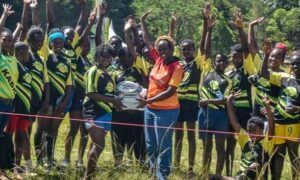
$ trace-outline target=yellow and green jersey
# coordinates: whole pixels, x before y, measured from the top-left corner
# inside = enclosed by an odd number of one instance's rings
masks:
[[[200,88],[199,87],[200,93],[200,99],[204,100],[215,99],[222,99],[228,96],[232,88],[232,81],[229,77],[224,74],[221,74],[215,71],[212,65],[210,57],[209,59],[207,59],[203,65],[203,69],[201,77]],[[225,109],[225,105],[216,105],[210,104],[209,103],[208,108],[215,109]]]
[[[242,128],[240,132],[236,137],[237,141],[239,144],[241,148],[241,153],[240,170],[241,172],[245,172],[248,168],[249,170],[250,165],[254,163],[258,163],[262,168],[265,162],[266,163],[267,163],[268,157],[272,154],[274,146],[274,139],[270,140],[266,137],[257,142],[252,142],[247,132],[243,129]]]
[[[35,107],[39,107],[42,101],[44,91],[44,87],[46,83],[49,83],[48,73],[46,65],[46,63],[42,57],[36,53],[30,52],[30,56],[29,61],[30,62],[26,63],[26,66],[30,71],[32,77],[31,86],[32,86],[31,91],[32,95],[31,102]]]
[[[299,112],[293,113],[289,113],[285,111],[286,107],[291,106],[300,106],[300,79],[296,79],[294,76],[290,75],[289,76],[281,74],[275,73],[270,73],[270,83],[271,83],[281,88],[280,89],[280,90],[276,107],[274,113],[274,119],[276,123],[281,124],[298,124],[300,121],[300,116]]]
[[[94,65],[94,66],[90,68],[87,72],[84,77],[84,81],[86,89],[85,92],[86,94],[91,93],[95,93],[99,94],[103,96],[107,96],[112,97],[114,93],[115,89],[115,87],[112,79],[110,75],[106,72],[100,69],[98,66]],[[105,114],[113,112],[112,111],[112,104],[99,101],[96,101],[86,96],[84,100],[83,107],[84,117],[87,118],[91,118],[96,119],[101,116]]]
[[[53,53],[50,53],[47,59],[48,59],[46,63],[48,72],[50,89],[50,105],[56,106],[56,102],[58,98],[65,95],[65,92],[66,86],[72,86],[73,84],[73,80],[71,66],[70,62],[61,54],[56,54],[52,52]]]
[[[19,77],[17,62],[14,56],[8,56],[1,54],[0,55],[0,98],[13,100],[15,97],[16,90],[16,86],[18,79],[18,75]]]
[[[27,114],[30,112],[31,102],[31,97],[32,85],[31,87],[32,81],[32,76],[29,69],[25,66],[18,62],[18,66],[19,76],[16,87],[16,96],[14,100],[14,112],[23,114]]]

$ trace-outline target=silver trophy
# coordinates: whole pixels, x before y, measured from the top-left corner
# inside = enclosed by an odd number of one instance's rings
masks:
[[[138,83],[136,83],[129,81],[123,81],[117,85],[117,88],[118,94],[121,99],[122,104],[126,107],[124,110],[143,110],[142,108],[138,108],[139,104],[139,101],[136,99],[141,99],[143,98],[140,93],[145,91],[144,90]]]

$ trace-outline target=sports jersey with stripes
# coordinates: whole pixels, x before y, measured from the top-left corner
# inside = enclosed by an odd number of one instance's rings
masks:
[[[8,56],[1,54],[0,55],[0,97],[4,99],[9,99],[11,100],[15,98],[16,89],[16,86],[19,74],[18,71],[17,61],[16,61],[15,57],[11,56]]]

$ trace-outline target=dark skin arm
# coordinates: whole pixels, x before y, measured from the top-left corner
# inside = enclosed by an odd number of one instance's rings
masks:
[[[30,5],[32,12],[32,22],[34,26],[39,26],[40,24],[39,14],[38,9],[38,4],[37,0],[33,0],[31,4]]]
[[[148,31],[145,20],[146,20],[147,16],[149,16],[151,12],[151,10],[148,10],[141,18],[141,23],[143,38],[143,40],[146,46],[151,51],[154,47],[154,43],[151,39],[150,34]]]
[[[172,17],[169,29],[168,37],[169,35],[173,40],[175,37],[175,33],[177,21],[177,17],[176,14],[172,14]]]
[[[203,54],[204,54],[205,44],[206,37],[207,31],[207,19],[210,17],[211,13],[211,7],[210,3],[206,3],[205,6],[206,7],[202,10],[203,18],[203,24],[202,35],[200,41],[200,53]]]
[[[64,99],[63,102],[60,103],[56,111],[57,114],[62,114],[64,111],[67,105],[68,101],[70,97],[73,86],[71,85],[67,85],[69,86],[66,86]]]
[[[206,60],[211,57],[211,39],[213,27],[215,25],[216,21],[216,17],[217,16],[214,15],[210,16],[207,20],[207,32],[205,41],[204,52],[205,60]]]
[[[268,63],[269,55],[271,54],[265,54],[264,60],[261,68],[260,74],[262,77],[266,79],[270,79],[270,73],[268,69]]]
[[[85,23],[86,25],[86,20],[88,15],[87,8],[87,0],[80,0],[81,8],[81,12],[76,26],[75,31],[80,35],[81,35],[84,29]]]
[[[121,109],[125,107],[124,106],[121,102],[121,100],[115,97],[110,97],[101,95],[98,93],[90,93],[86,94],[86,96],[93,100],[98,102],[99,101],[107,103],[111,103],[115,106],[117,110],[123,110]]]
[[[17,26],[14,32],[13,33],[13,42],[21,41],[20,40],[20,36],[23,28],[21,24],[19,23],[17,23]]]
[[[255,26],[257,25],[264,20],[264,17],[261,17],[255,20],[250,22],[249,26],[248,35],[248,41],[250,53],[252,54],[253,57],[258,51],[257,43],[256,41],[255,34],[254,30],[255,32]]]
[[[133,38],[134,36],[134,41],[136,49],[136,52],[140,54],[142,54],[142,43],[139,37],[138,30],[136,26],[133,26],[132,28]]]
[[[230,94],[227,98],[227,108],[229,121],[235,131],[235,132],[239,133],[241,129],[241,125],[239,123],[235,112],[234,107],[232,102],[234,98],[234,93],[230,93]]]
[[[54,29],[55,20],[54,13],[53,4],[53,0],[46,0],[46,11],[47,17],[46,15],[47,19],[47,28],[46,26],[47,31],[46,29],[47,34],[49,34],[49,32],[53,27]]]
[[[134,46],[132,43],[130,34],[130,30],[131,30],[135,23],[135,20],[130,18],[125,24],[124,28],[125,36],[125,42],[127,46],[128,50],[133,57],[134,60],[136,60],[137,56]]]
[[[215,99],[201,100],[199,102],[199,106],[204,107],[208,105],[208,104],[219,105],[226,105],[226,98],[222,99]]]
[[[21,20],[21,24],[23,28],[21,34],[20,40],[23,41],[25,40],[28,29],[28,17],[31,1],[32,0],[23,0],[24,4],[23,6],[23,10]]]
[[[91,11],[88,23],[80,37],[80,42],[83,42],[84,39],[88,38],[89,33],[90,33],[92,28],[95,23],[96,19],[97,10],[95,7],[95,9]]]
[[[272,109],[271,111],[270,101],[268,97],[264,97],[263,99],[263,103],[266,110],[266,115],[268,122],[268,140],[271,140],[273,135],[275,134],[275,125],[273,115]]]
[[[44,88],[44,92],[45,98],[42,105],[43,109],[46,110],[48,109],[50,97],[50,88],[49,83],[45,83]]]
[[[244,57],[247,57],[249,54],[248,44],[246,34],[244,33],[243,26],[243,14],[242,16],[241,12],[236,12],[235,15],[235,19],[233,23],[232,23],[234,27],[238,30],[240,39],[244,54]]]
[[[171,86],[169,86],[166,90],[155,96],[151,98],[146,100],[142,99],[137,99],[140,103],[139,107],[144,107],[148,104],[166,99],[170,97],[177,91],[177,87]]]
[[[0,32],[1,34],[4,28],[5,23],[8,16],[13,15],[11,14],[16,13],[12,10],[12,6],[8,4],[3,4],[3,10],[4,8],[2,15],[0,19]]]
[[[96,46],[97,46],[101,44],[102,44],[102,28],[104,17],[105,12],[106,14],[106,5],[107,4],[103,3],[98,6],[98,14],[99,18],[97,19],[96,26],[95,42]]]

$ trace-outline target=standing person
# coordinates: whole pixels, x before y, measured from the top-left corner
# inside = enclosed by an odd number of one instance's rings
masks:
[[[12,6],[7,4],[3,4],[3,11],[2,15],[0,19],[0,34],[1,32],[0,41],[0,45],[1,49],[0,56],[0,109],[1,112],[8,112],[8,113],[12,112],[12,103],[15,97],[16,87],[19,75],[18,70],[17,62],[11,53],[11,50],[13,46],[13,36],[12,32],[8,29],[4,27],[7,18],[14,13]],[[13,167],[13,152],[12,137],[10,134],[4,133],[4,129],[9,119],[9,115],[5,114],[0,114],[0,160],[1,158],[0,165],[0,178],[7,179],[3,174],[2,170],[9,169]]]
[[[255,69],[251,54],[250,54],[249,50],[246,36],[243,29],[243,15],[238,11],[235,15],[235,19],[232,25],[238,30],[241,44],[237,44],[231,47],[231,59],[234,66],[230,71],[226,72],[226,75],[232,80],[233,84],[233,91],[236,92],[240,91],[239,97],[235,97],[235,104],[234,102],[235,111],[238,121],[242,128],[246,129],[247,125],[247,121],[251,118],[252,106],[251,85],[249,81],[248,82],[248,77],[255,74]],[[226,176],[232,176],[233,163],[234,159],[236,140],[232,135],[227,138],[226,151]],[[231,125],[229,130],[234,130]]]
[[[25,65],[29,60],[29,49],[28,45],[23,42],[16,42],[15,45],[15,56],[18,61],[18,68],[19,76],[18,81],[16,87],[16,96],[13,103],[14,108],[13,112],[19,114],[29,114],[31,105],[30,103],[31,99],[31,82],[32,78],[29,69]],[[14,170],[14,178],[19,179],[23,179],[19,173],[21,162],[22,155],[24,156],[26,169],[32,169],[32,163],[30,155],[29,136],[27,131],[30,124],[30,120],[28,116],[12,115],[9,122],[6,127],[5,131],[14,134],[14,147],[15,151]]]
[[[267,54],[264,60],[261,70],[261,76],[266,79],[272,84],[279,87],[280,89],[276,107],[274,110],[275,130],[275,135],[278,136],[275,140],[276,148],[275,146],[276,151],[271,163],[271,171],[272,179],[281,179],[281,175],[284,163],[285,154],[287,149],[290,159],[292,176],[295,180],[299,178],[299,156],[298,152],[299,146],[299,142],[297,142],[299,137],[300,128],[299,124],[300,114],[300,81],[299,83],[300,75],[300,51],[295,51],[291,54],[290,58],[291,66],[291,73],[289,76],[274,72],[268,70],[268,62],[274,62],[279,61],[283,58],[278,53],[278,49],[274,49],[269,55]]]
[[[198,117],[199,121],[199,129],[206,131],[208,130],[213,131],[218,131],[227,132],[229,129],[229,125],[227,113],[226,108],[226,99],[232,87],[232,82],[229,77],[224,74],[228,63],[227,56],[223,55],[225,54],[218,53],[212,64],[211,59],[211,38],[213,27],[216,22],[216,16],[212,14],[207,20],[207,33],[205,42],[204,55],[204,60],[206,64],[204,68],[202,73],[203,79],[200,85],[202,85],[199,90],[200,90],[200,99],[199,104],[200,108]],[[202,140],[204,148],[203,159],[203,164],[205,169],[205,173],[208,173],[209,171],[212,155],[213,137],[213,133],[204,132],[200,132],[200,139]],[[221,175],[225,161],[225,144],[226,136],[223,134],[215,134],[214,132],[215,137],[216,149],[217,153],[216,174]]]
[[[90,34],[91,29],[95,23],[96,17],[96,9],[91,11],[88,24],[81,35],[79,40],[74,48],[74,50],[80,49],[80,55],[75,62],[76,68],[74,73],[73,71],[74,79],[74,84],[75,82],[74,91],[73,102],[70,108],[70,117],[76,119],[83,119],[83,110],[84,88],[84,84],[83,79],[84,75],[91,66],[91,64],[87,56],[90,51],[90,42],[88,38],[89,32]],[[65,157],[63,163],[63,167],[68,167],[70,163],[71,150],[74,143],[75,137],[80,127],[81,134],[78,157],[75,163],[75,166],[81,168],[83,167],[83,160],[82,160],[87,142],[87,131],[83,125],[84,123],[74,120],[70,120],[70,128],[66,138],[65,151]]]
[[[84,79],[86,96],[83,104],[84,118],[92,119],[88,122],[85,122],[85,125],[89,132],[90,137],[92,141],[88,157],[87,165],[84,177],[84,179],[92,179],[92,176],[95,171],[97,161],[99,157],[105,146],[105,139],[107,132],[111,130],[112,106],[120,110],[123,106],[120,100],[113,95],[114,91],[114,85],[112,79],[105,69],[110,65],[112,58],[113,53],[113,49],[108,45],[98,45],[94,57],[95,65],[89,69],[85,75]]]
[[[198,103],[199,97],[198,92],[198,87],[200,83],[200,80],[202,68],[202,58],[204,51],[204,47],[207,30],[207,19],[210,15],[210,5],[208,2],[202,12],[204,18],[203,23],[202,38],[201,36],[200,48],[196,57],[195,55],[195,50],[196,50],[194,42],[192,40],[188,39],[183,40],[180,45],[180,52],[183,57],[182,65],[183,65],[184,74],[183,79],[178,89],[178,96],[180,104],[180,113],[176,124],[176,128],[181,128],[175,131],[175,166],[179,166],[181,157],[182,145],[184,131],[182,130],[184,126],[184,122],[186,122],[187,129],[189,129],[187,133],[188,137],[189,153],[189,163],[188,176],[191,177],[193,176],[193,172],[196,150],[196,144],[195,131],[196,127],[197,115],[199,110]]]
[[[183,71],[178,58],[173,56],[174,48],[174,41],[168,36],[162,36],[158,38],[154,44],[151,40],[145,23],[146,17],[152,12],[149,10],[142,16],[141,20],[143,35],[143,39],[146,45],[150,50],[150,54],[155,63],[149,77],[149,85],[147,99],[145,100],[140,100],[140,107],[147,105],[145,112],[145,133],[146,145],[151,169],[158,179],[167,179],[170,173],[172,158],[172,140],[173,130],[171,129],[175,124],[179,114],[179,103],[176,91],[180,84],[183,75]],[[146,127],[149,126],[162,126],[165,128],[155,127]]]

